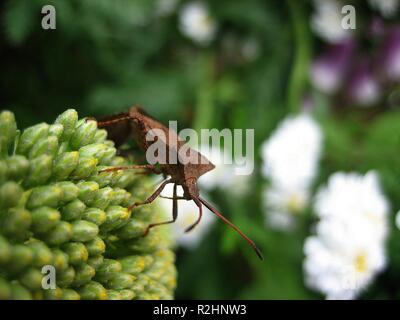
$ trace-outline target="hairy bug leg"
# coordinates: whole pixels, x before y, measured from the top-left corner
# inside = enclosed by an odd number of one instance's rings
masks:
[[[178,215],[178,211],[177,200],[178,200],[176,196],[177,190],[177,186],[178,185],[174,184],[173,195],[172,199],[173,201],[173,213],[172,220],[158,223],[150,224],[145,231],[143,235],[144,236],[146,236],[151,228],[155,227],[156,226],[164,225],[174,223],[176,220]]]
[[[139,206],[152,203],[161,193],[167,184],[172,183],[172,180],[170,179],[166,180],[156,189],[156,190],[153,194],[148,197],[145,201],[141,202],[136,202],[129,207],[128,210],[130,211],[134,208]]]
[[[185,230],[185,234],[186,233],[190,231],[196,227],[200,222],[202,217],[202,204],[198,199],[194,198],[193,200],[199,209],[199,215],[197,220],[190,226]]]
[[[117,123],[120,122],[128,120],[133,120],[133,119],[128,113],[126,114],[122,114],[121,116],[111,120],[99,121],[97,121],[98,127],[99,128],[101,128],[109,126]]]

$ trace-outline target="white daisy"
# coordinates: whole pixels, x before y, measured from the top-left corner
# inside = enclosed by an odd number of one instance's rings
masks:
[[[264,199],[263,203],[266,210],[266,220],[272,227],[280,229],[290,229],[294,222],[294,214],[302,212],[308,205],[310,189],[311,184],[317,172],[317,168],[322,146],[322,133],[320,127],[310,115],[304,113],[297,116],[287,118],[283,121],[267,141],[262,145],[261,152],[264,164],[262,169],[262,173],[270,182],[270,186],[266,188],[263,195]]]
[[[357,240],[355,244],[338,247],[331,246],[317,236],[310,237],[306,240],[304,249],[306,257],[304,264],[304,268],[306,275],[306,282],[308,286],[325,294],[327,299],[353,299],[365,288],[371,283],[376,273],[381,271],[385,265],[385,255],[383,247],[377,243],[374,244],[369,241],[364,242],[353,234],[352,240]]]
[[[387,217],[389,210],[389,204],[380,187],[378,177],[375,172],[369,172],[364,176],[353,173],[343,173],[339,172],[331,176],[326,186],[320,190],[316,197],[315,210],[318,216],[322,218],[338,218],[345,221],[351,218],[359,217],[368,221],[373,226],[374,234],[380,239],[384,239],[387,234]]]
[[[190,2],[184,5],[180,13],[180,29],[182,33],[186,36],[190,38],[194,41],[202,45],[206,45],[212,41],[215,35],[217,29],[217,25],[214,19],[210,15],[208,8],[204,2],[196,1],[194,2]]]
[[[286,118],[272,134],[270,138],[262,146],[262,157],[264,162],[264,166],[262,170],[263,175],[281,188],[285,187],[292,188],[296,187],[301,188],[307,188],[315,177],[322,146],[322,132],[319,126],[310,115],[304,113],[299,115]]]
[[[351,36],[351,29],[346,29],[342,27],[342,22],[343,16],[341,12],[343,5],[339,2],[335,0],[314,0],[315,11],[316,10],[311,18],[311,25],[313,32],[321,37],[321,38],[330,43],[337,43],[342,41],[347,38]]]
[[[380,188],[377,175],[371,172],[363,176],[356,174],[345,174],[340,172],[332,175],[329,180],[327,186],[321,188],[316,197],[315,212],[321,219],[316,226],[316,235],[306,239],[304,247],[305,256],[304,267],[307,285],[325,294],[328,299],[354,299],[371,283],[378,272],[382,271],[386,264],[385,251],[385,241],[387,234],[387,222],[389,210],[388,202]]]
[[[176,222],[172,224],[173,237],[178,245],[191,249],[197,246],[205,235],[215,220],[215,216],[203,206],[203,213],[201,221],[194,229],[187,233],[184,232],[186,228],[193,224],[198,219],[199,210],[193,201],[178,200],[178,216]],[[167,212],[171,212],[172,217],[172,200],[163,198],[158,200],[162,207]],[[173,193],[173,184],[168,184],[162,193],[163,196],[172,197]],[[183,196],[183,189],[178,185],[178,196]]]
[[[369,0],[369,2],[370,6],[379,11],[384,17],[389,18],[395,15],[396,14],[400,4],[399,0]]]
[[[295,215],[301,213],[307,206],[309,198],[309,193],[307,189],[303,188],[294,188],[292,189],[279,187],[272,184],[272,185],[265,188],[264,192],[263,203],[267,213],[266,216],[266,222],[275,229],[288,230],[294,226],[295,220]]]

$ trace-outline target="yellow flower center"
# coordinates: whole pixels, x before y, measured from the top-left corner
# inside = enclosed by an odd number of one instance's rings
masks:
[[[354,262],[355,270],[360,273],[362,273],[366,271],[367,267],[367,258],[365,254],[363,253],[361,253],[357,255]]]
[[[297,213],[303,209],[303,205],[304,205],[303,201],[295,194],[292,194],[289,198],[287,202],[287,207],[289,211],[293,213]]]

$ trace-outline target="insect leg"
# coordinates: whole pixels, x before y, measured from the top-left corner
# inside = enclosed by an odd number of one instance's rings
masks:
[[[185,230],[185,233],[190,231],[196,227],[200,222],[202,217],[202,204],[198,199],[194,198],[193,200],[199,209],[199,215],[197,220],[190,226]]]
[[[106,172],[110,172],[122,170],[139,169],[144,169],[156,174],[160,174],[162,172],[158,169],[153,165],[146,164],[148,165],[139,165],[121,166],[117,166],[105,169],[99,171],[99,173]]]
[[[172,220],[158,223],[150,224],[145,231],[143,235],[144,236],[146,236],[151,228],[162,225],[173,223],[176,221],[178,214],[178,208],[177,203],[178,197],[176,197],[177,190],[177,186],[178,185],[174,184],[173,199],[172,197],[173,203],[173,215]]]
[[[114,119],[102,121],[97,121],[98,128],[106,127],[114,124],[120,122],[133,119],[129,114],[130,113],[124,113],[126,114],[122,114],[118,117]]]
[[[143,202],[136,202],[129,207],[128,210],[131,210],[136,207],[141,205],[148,204],[149,204],[155,200],[161,193],[167,184],[171,183],[172,182],[171,179],[167,179],[169,180],[166,180],[157,188],[155,192],[151,195]]]

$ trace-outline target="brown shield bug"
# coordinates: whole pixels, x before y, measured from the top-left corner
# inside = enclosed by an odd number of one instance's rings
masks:
[[[126,140],[130,138],[134,139],[141,149],[147,152],[154,142],[165,147],[165,162],[154,164],[136,165],[120,167],[112,167],[102,170],[102,172],[108,172],[120,170],[137,169],[142,169],[150,173],[163,174],[165,178],[158,188],[143,202],[136,202],[129,207],[130,210],[138,206],[151,203],[159,196],[167,184],[174,183],[173,193],[173,197],[169,198],[173,201],[173,211],[172,220],[159,223],[150,224],[146,230],[145,236],[152,227],[176,222],[178,211],[177,200],[193,200],[199,210],[199,216],[195,223],[188,227],[185,231],[187,232],[191,230],[200,222],[202,215],[202,205],[206,207],[227,224],[240,234],[249,244],[254,250],[261,260],[263,259],[262,254],[253,241],[246,236],[243,232],[221,214],[209,203],[200,197],[197,182],[198,178],[209,171],[214,169],[215,167],[210,161],[198,152],[187,146],[185,141],[181,140],[175,131],[168,128],[155,119],[151,117],[138,107],[133,107],[127,112],[116,115],[107,117],[98,121],[98,126],[107,130],[109,139],[113,140],[117,146],[123,144]],[[182,161],[182,148],[185,148],[185,154],[190,153],[188,157],[189,161]],[[184,191],[183,196],[177,196],[177,185],[180,185]]]

